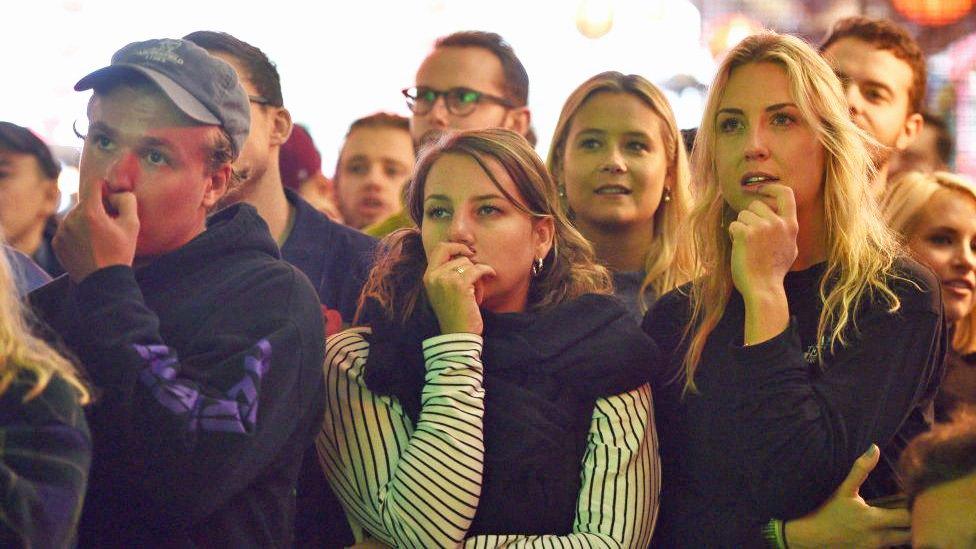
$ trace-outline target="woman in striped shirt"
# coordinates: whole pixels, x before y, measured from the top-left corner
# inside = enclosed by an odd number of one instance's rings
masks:
[[[419,228],[402,230],[388,237],[365,288],[360,313],[366,324],[331,337],[325,365],[328,405],[317,447],[326,474],[359,533],[398,547],[498,546],[635,547],[648,545],[657,512],[659,468],[650,393],[645,377],[648,363],[657,359],[657,348],[637,327],[625,309],[610,296],[613,287],[607,271],[595,263],[592,249],[561,213],[556,188],[538,156],[521,136],[505,130],[482,130],[445,135],[422,154],[408,193],[408,211]]]

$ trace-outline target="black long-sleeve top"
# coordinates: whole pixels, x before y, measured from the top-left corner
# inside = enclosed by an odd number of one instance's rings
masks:
[[[825,264],[788,274],[784,282],[792,323],[782,334],[756,345],[743,347],[744,307],[741,296],[734,290],[722,319],[708,338],[694,379],[699,391],[682,397],[684,379],[679,370],[687,347],[681,340],[691,311],[687,292],[680,289],[663,296],[645,318],[644,330],[659,343],[664,359],[652,374],[662,459],[661,514],[653,543],[660,547],[751,546],[759,542],[760,525],[772,517],[788,519],[804,515],[826,499],[845,477],[856,458],[875,442],[882,450],[881,462],[861,490],[866,500],[898,491],[895,464],[907,440],[928,427],[923,411],[928,408],[941,379],[947,343],[938,284],[931,272],[905,259],[895,266],[902,279],[891,279],[890,285],[902,303],[894,314],[881,299],[863,299],[856,314],[857,330],[848,332],[848,344],[831,353],[827,345],[815,341],[822,304],[818,290]]]

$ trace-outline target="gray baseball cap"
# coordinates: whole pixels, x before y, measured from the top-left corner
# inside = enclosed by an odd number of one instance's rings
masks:
[[[250,109],[248,96],[240,84],[235,69],[222,60],[210,55],[206,50],[189,41],[178,39],[155,39],[128,44],[113,55],[110,66],[94,71],[77,82],[73,89],[80,91],[97,88],[135,72],[144,76],[156,85],[181,111],[194,120],[207,124],[221,126],[231,138],[235,157],[239,154],[248,135],[250,122]]]

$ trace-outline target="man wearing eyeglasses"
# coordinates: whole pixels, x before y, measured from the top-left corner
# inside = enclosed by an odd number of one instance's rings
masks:
[[[480,31],[462,31],[436,39],[432,52],[423,61],[416,74],[416,86],[401,90],[412,113],[410,129],[416,150],[443,131],[493,128],[500,127],[522,134],[534,146],[536,141],[531,125],[531,116],[528,106],[528,76],[524,67],[509,44],[499,34]],[[414,226],[406,211],[402,209],[386,219],[363,229],[368,234],[381,237],[399,228]]]
[[[523,135],[530,135],[531,117],[528,105],[528,76],[524,67],[509,44],[497,34],[479,31],[463,31],[439,38],[435,43],[434,48],[421,64],[416,75],[416,85],[402,91],[413,114],[411,121],[411,134],[418,145],[443,130],[461,130],[499,127],[512,130]]]

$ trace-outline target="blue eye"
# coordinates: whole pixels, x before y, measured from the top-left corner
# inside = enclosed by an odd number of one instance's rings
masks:
[[[477,213],[482,216],[492,215],[501,211],[500,209],[494,206],[488,205],[483,205],[478,208]]]
[[[742,125],[739,119],[731,117],[719,121],[719,128],[720,132],[725,133],[731,133],[740,129]]]
[[[791,125],[796,122],[796,119],[791,115],[784,113],[777,113],[773,115],[772,121],[774,125],[781,126],[787,126]]]
[[[580,141],[578,146],[582,149],[586,149],[590,150],[595,149],[601,146],[601,142],[599,140],[592,138],[587,138]]]
[[[426,209],[425,216],[428,219],[444,219],[450,217],[450,212],[447,208],[437,206]]]
[[[153,165],[164,165],[168,163],[167,157],[162,153],[156,150],[148,150],[144,156],[149,163]]]
[[[98,148],[102,150],[109,150],[112,145],[112,141],[106,136],[102,134],[96,134],[90,138],[93,144]]]
[[[627,143],[627,147],[629,150],[640,151],[647,151],[651,148],[647,144],[641,141],[632,141]]]

